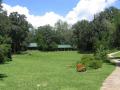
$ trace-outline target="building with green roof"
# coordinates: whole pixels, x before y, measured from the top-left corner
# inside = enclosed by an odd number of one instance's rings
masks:
[[[28,49],[38,49],[38,47],[37,43],[31,43],[28,45]]]
[[[64,45],[58,45],[58,50],[73,50],[73,47],[72,46],[67,44],[62,44]]]
[[[60,44],[62,45],[58,45],[56,49],[57,50],[63,51],[68,50],[73,50],[74,49],[71,45],[67,44]],[[34,50],[38,49],[38,44],[36,43],[31,43],[28,45],[28,49]]]

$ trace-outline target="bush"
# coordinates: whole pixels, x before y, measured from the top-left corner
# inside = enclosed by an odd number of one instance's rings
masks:
[[[97,69],[102,67],[102,61],[100,60],[96,60],[94,56],[86,55],[84,55],[81,59],[81,63],[84,64],[86,68],[88,68]]]
[[[0,63],[4,63],[6,61],[11,61],[12,59],[11,54],[11,50],[10,45],[6,44],[1,44],[0,47]]]
[[[102,61],[98,60],[93,60],[92,62],[91,60],[89,67],[94,68],[92,69],[97,69],[102,67]]]
[[[107,49],[106,51],[102,45],[101,47],[97,49],[94,55],[97,60],[107,60]]]
[[[81,59],[81,63],[85,65],[87,67],[89,67],[90,62],[94,60],[94,58],[93,57],[88,55],[84,55]]]
[[[52,51],[56,50],[57,48],[57,44],[54,42],[52,42],[49,47],[49,50]]]
[[[5,61],[5,57],[3,51],[3,50],[0,49],[0,64],[4,63]]]

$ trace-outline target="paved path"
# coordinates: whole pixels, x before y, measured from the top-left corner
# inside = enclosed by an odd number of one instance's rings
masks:
[[[120,90],[120,59],[112,59],[109,61],[116,63],[116,68],[112,73],[110,76],[109,75],[105,81],[104,81],[102,86],[100,90]],[[120,51],[118,52],[117,52],[109,54],[108,55],[109,58],[114,58],[114,56],[113,55],[120,52]]]

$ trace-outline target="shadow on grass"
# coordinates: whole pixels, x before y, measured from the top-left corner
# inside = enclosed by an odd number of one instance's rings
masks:
[[[120,67],[120,57],[114,57],[109,59],[115,59],[119,62],[113,63],[111,61],[111,64],[116,66]]]
[[[26,51],[22,51],[24,52],[17,52],[12,55],[24,55],[29,53]]]
[[[109,65],[112,65],[116,66],[116,63],[113,63],[108,60],[106,60],[102,62],[105,63]]]
[[[90,54],[94,52],[92,51],[77,51],[78,53],[83,54]]]
[[[11,61],[6,61],[8,62],[0,63],[0,65],[11,64],[9,62]]]
[[[112,65],[116,66],[116,63],[112,63],[110,62],[106,64],[111,65]]]
[[[120,67],[120,62],[115,65],[119,67]]]
[[[2,80],[7,77],[9,77],[5,74],[0,74],[0,80]]]
[[[110,57],[112,58],[108,58],[111,59],[120,59],[120,57]]]

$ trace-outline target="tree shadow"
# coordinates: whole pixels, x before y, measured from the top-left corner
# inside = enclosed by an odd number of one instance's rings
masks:
[[[0,80],[2,80],[7,77],[9,77],[5,74],[0,74]]]
[[[92,51],[77,51],[78,53],[83,54],[90,54],[95,52]]]
[[[116,63],[112,63],[118,67],[120,67],[120,57],[114,57],[110,59],[116,59],[118,61]]]
[[[105,61],[106,64],[116,66],[116,63],[106,62]]]
[[[116,63],[111,62],[109,59],[108,60],[104,60],[103,63],[110,65],[116,66]]]
[[[9,64],[11,64],[9,62],[11,61],[6,61],[8,62],[0,63],[0,65]]]
[[[120,59],[120,57],[111,57],[108,59]]]
[[[116,65],[116,66],[120,67],[120,63],[119,61]]]

